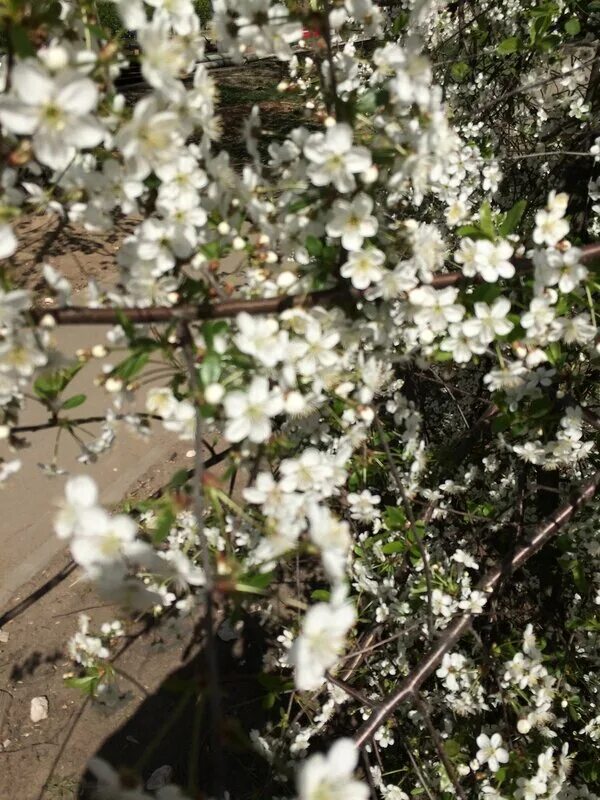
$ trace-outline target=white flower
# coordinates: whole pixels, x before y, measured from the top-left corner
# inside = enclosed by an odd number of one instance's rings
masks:
[[[238,315],[236,320],[239,332],[234,341],[239,350],[254,357],[267,367],[272,367],[283,358],[285,351],[286,337],[284,332],[280,332],[277,319],[254,317],[244,312]]]
[[[477,760],[481,766],[487,764],[489,768],[492,772],[497,772],[501,763],[507,763],[509,759],[508,751],[502,746],[503,742],[502,738],[499,733],[495,733],[490,737],[483,733],[478,736],[476,741],[479,749],[476,755]]]
[[[74,560],[91,574],[96,574],[102,567],[120,562],[128,553],[136,538],[137,527],[132,518],[124,514],[111,516],[102,509],[98,508],[91,512],[80,514],[79,521],[79,526],[71,543],[71,550]]]
[[[533,257],[536,283],[544,287],[558,285],[559,291],[566,293],[571,292],[588,276],[588,270],[580,261],[582,253],[578,247],[571,247],[564,252],[556,250],[535,251]]]
[[[175,111],[160,111],[156,96],[145,97],[136,104],[131,121],[123,125],[116,138],[116,142],[126,159],[131,159],[137,168],[137,178],[144,179],[153,168],[163,165],[176,159],[179,154],[179,147],[184,143],[186,130],[182,127],[182,121]]]
[[[327,755],[316,754],[308,758],[300,769],[297,781],[299,800],[367,800],[371,792],[365,783],[356,780],[351,776],[357,765],[359,753],[352,739],[340,739],[333,744]]]
[[[413,312],[413,319],[418,326],[428,333],[428,340],[432,339],[429,334],[443,332],[447,327],[449,323],[461,321],[465,311],[464,307],[454,302],[458,295],[458,290],[453,287],[447,287],[437,292],[432,286],[424,285],[409,292],[409,301],[415,308]]]
[[[540,210],[536,213],[535,220],[535,228],[533,234],[533,240],[537,245],[545,244],[552,248],[567,236],[569,229],[569,224],[564,218],[568,203],[568,195],[552,191],[549,195],[547,206],[545,210]]]
[[[468,597],[459,602],[459,607],[471,614],[478,614],[482,613],[484,607],[487,602],[487,596],[482,591],[475,590],[470,593]]]
[[[183,400],[176,403],[176,406],[170,416],[164,418],[164,426],[166,430],[174,432],[178,434],[179,439],[184,440],[194,439],[196,415],[194,404],[188,400]]]
[[[452,596],[437,588],[432,591],[432,611],[435,616],[445,618],[449,618],[455,610],[455,602]]]
[[[348,523],[335,517],[326,506],[311,504],[308,511],[308,517],[310,524],[310,535],[312,540],[320,549],[325,570],[333,581],[338,581],[343,577],[352,540]]]
[[[35,155],[40,162],[56,170],[64,170],[78,150],[96,147],[103,140],[105,133],[104,129],[91,113],[95,110],[98,98],[97,86],[89,79],[67,69],[53,77],[34,59],[30,58],[16,64],[12,73],[12,92],[0,101],[0,121],[8,131],[20,135],[31,136]]]
[[[366,522],[370,522],[380,515],[380,513],[376,506],[380,503],[381,497],[373,494],[368,490],[364,490],[360,493],[348,493],[347,500],[350,505],[350,516],[357,521]]]
[[[349,278],[356,289],[361,290],[365,289],[373,283],[377,283],[382,279],[384,272],[383,266],[385,259],[383,252],[375,248],[370,248],[349,253],[348,259],[342,266],[340,270],[342,277]]]
[[[463,273],[467,276],[481,275],[486,282],[496,282],[500,277],[505,278],[513,277],[516,269],[510,260],[513,254],[513,248],[508,242],[503,240],[497,243],[486,240],[473,240],[466,238],[461,241],[460,250],[455,253],[455,260],[462,265]]]
[[[154,387],[149,390],[146,399],[146,409],[149,414],[159,416],[164,419],[168,419],[174,416],[177,410],[178,402],[170,388],[166,387]]]
[[[290,651],[289,660],[295,667],[295,685],[300,690],[313,690],[319,688],[325,680],[325,672],[335,664],[344,647],[346,636],[356,620],[356,613],[352,604],[330,605],[323,602],[310,607],[304,618],[301,631]]]
[[[337,362],[339,357],[335,350],[339,342],[340,336],[338,332],[334,330],[324,333],[320,325],[316,320],[310,319],[307,323],[302,337],[292,341],[290,348],[290,355],[293,359],[297,359],[296,367],[301,375],[314,376],[319,370],[332,368]]]
[[[458,653],[446,653],[443,658],[442,663],[436,672],[437,677],[443,680],[447,688],[451,691],[458,692],[460,688],[458,677],[465,666],[466,660],[464,656]]]
[[[60,510],[54,520],[54,529],[59,538],[70,538],[77,530],[83,513],[96,507],[98,499],[98,489],[94,480],[86,475],[80,475],[69,479],[65,486],[65,499]]]
[[[6,482],[10,477],[16,473],[21,469],[22,463],[19,459],[14,459],[9,461],[5,461],[0,459],[0,485]]]
[[[148,795],[141,789],[136,789],[132,788],[126,784],[122,784],[120,775],[105,761],[98,757],[93,757],[87,764],[88,769],[98,782],[96,793],[98,797],[108,800],[148,800]]]
[[[547,788],[546,782],[543,778],[536,775],[530,778],[521,777],[517,779],[517,783],[518,787],[515,793],[515,798],[522,800],[534,800],[538,797],[546,794]]]
[[[341,237],[342,246],[349,251],[360,250],[365,239],[374,236],[378,228],[377,219],[372,215],[373,201],[371,197],[364,193],[359,193],[350,202],[343,200],[337,200],[334,205],[331,220],[327,223],[326,230],[328,235],[335,238]]]
[[[0,259],[10,258],[16,251],[18,243],[10,225],[6,224],[0,224]]]
[[[530,338],[539,337],[544,337],[549,327],[553,322],[555,318],[555,312],[547,299],[539,297],[534,298],[530,301],[529,310],[521,316],[521,326],[526,329]]]
[[[255,377],[246,392],[242,391],[231,392],[225,396],[223,403],[228,422],[224,432],[227,439],[232,442],[239,442],[246,438],[253,442],[258,443],[265,441],[270,436],[272,428],[271,419],[283,410],[283,398],[278,390],[270,391],[268,379],[264,377]]]
[[[353,132],[351,127],[345,123],[337,123],[327,129],[325,133],[320,132],[309,136],[304,146],[304,154],[311,163],[308,169],[308,175],[315,186],[326,186],[332,183],[339,192],[346,193],[353,191],[356,186],[354,175],[366,171],[371,165],[371,154],[366,148],[352,145]]]
[[[466,320],[462,323],[463,331],[468,337],[477,339],[483,344],[489,344],[498,336],[507,335],[513,328],[513,324],[506,318],[511,308],[510,302],[507,298],[501,297],[495,301],[491,307],[486,302],[475,302],[474,307],[475,317]]]
[[[546,460],[546,448],[538,441],[533,442],[527,442],[522,445],[514,445],[513,450],[517,455],[525,461],[537,465],[543,465]]]

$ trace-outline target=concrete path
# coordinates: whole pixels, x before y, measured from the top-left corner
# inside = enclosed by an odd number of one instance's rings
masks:
[[[52,522],[57,503],[63,495],[63,487],[68,476],[48,477],[36,464],[51,462],[57,431],[52,429],[26,434],[30,446],[13,455],[5,444],[0,443],[0,455],[8,459],[18,457],[22,462],[22,468],[0,492],[0,614],[18,588],[42,569],[66,544],[55,537]],[[63,430],[59,450],[59,466],[74,474],[89,473],[101,486],[101,501],[106,504],[116,503],[124,497],[140,476],[156,463],[169,457],[177,443],[177,439],[156,421],[151,438],[138,437],[123,425],[111,451],[100,457],[97,464],[84,465],[76,461],[80,450],[75,440]],[[111,402],[104,390],[93,385],[93,379],[101,370],[101,362],[93,358],[72,381],[66,397],[85,392],[88,398],[85,404],[64,414],[73,418],[104,415]],[[57,331],[57,339],[61,350],[67,354],[103,341],[105,329],[96,328],[64,328]],[[27,425],[47,422],[43,408],[28,400],[27,410],[20,423]],[[94,435],[100,432],[101,424],[85,426]],[[140,389],[138,402],[143,405],[146,389]]]

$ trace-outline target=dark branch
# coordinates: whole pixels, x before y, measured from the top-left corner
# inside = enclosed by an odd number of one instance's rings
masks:
[[[572,500],[535,528],[532,534],[523,538],[508,559],[497,564],[479,583],[477,588],[487,594],[497,591],[503,581],[521,567],[565,526],[576,512],[594,498],[600,486],[600,471],[579,491]],[[358,732],[355,739],[358,746],[364,745],[402,702],[412,699],[415,693],[436,668],[445,654],[451,650],[454,646],[470,628],[474,615],[464,614],[457,618],[440,636],[432,650],[397,688],[395,692],[383,699]]]
[[[242,312],[254,315],[278,313],[291,308],[333,304],[347,302],[354,303],[363,298],[363,293],[348,286],[344,286],[304,294],[286,295],[269,298],[230,300],[221,302],[169,307],[133,308],[100,308],[72,307],[56,309],[32,309],[30,313],[34,321],[38,322],[47,316],[52,317],[57,324],[72,325],[118,324],[123,316],[133,323],[144,324],[226,318],[232,318]],[[461,271],[453,271],[435,276],[430,285],[437,289],[455,285],[464,281],[481,282],[478,277],[466,278]],[[600,256],[600,242],[582,248],[582,261],[589,261]],[[526,273],[532,270],[532,260],[522,257],[515,257],[513,262],[519,273]]]

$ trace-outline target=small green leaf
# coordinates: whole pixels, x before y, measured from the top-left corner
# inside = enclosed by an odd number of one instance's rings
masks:
[[[65,686],[79,690],[90,696],[94,694],[97,685],[99,681],[99,677],[96,675],[91,676],[73,677],[65,679]]]
[[[329,591],[324,589],[316,589],[311,594],[311,599],[317,601],[325,602],[329,602],[331,596]]]
[[[86,402],[87,396],[84,394],[78,394],[73,396],[62,403],[61,408],[63,410],[67,410],[75,408],[81,405]]]
[[[575,586],[580,594],[585,594],[588,589],[588,582],[585,573],[581,564],[579,561],[574,561],[570,566],[570,571],[572,575]]]
[[[519,46],[519,39],[516,37],[512,37],[505,39],[497,46],[496,50],[499,55],[509,55],[516,52]]]
[[[310,256],[314,258],[318,258],[321,254],[323,249],[323,245],[321,241],[316,236],[308,235],[305,241],[305,246]]]
[[[168,487],[171,489],[180,489],[186,484],[189,479],[189,473],[188,469],[184,468],[177,471],[173,476],[169,482]]]
[[[221,374],[222,365],[220,355],[214,351],[206,354],[204,357],[200,366],[200,375],[203,385],[207,386],[218,381]]]
[[[113,370],[113,374],[121,378],[125,381],[129,381],[130,380],[141,371],[148,361],[151,353],[147,352],[138,352],[134,353],[126,359]]]
[[[566,22],[564,27],[567,34],[571,36],[575,36],[581,31],[581,26],[578,17],[573,17]]]
[[[523,215],[527,205],[527,201],[521,200],[516,203],[504,216],[504,218],[499,228],[499,232],[501,236],[505,237],[513,233],[517,227]]]
[[[481,230],[488,238],[493,239],[495,238],[495,231],[492,216],[491,208],[489,202],[485,201],[480,208],[479,213],[479,226]]]
[[[377,94],[375,90],[369,90],[360,96],[356,104],[356,108],[359,113],[366,115],[372,115],[375,111],[377,107]]]
[[[464,80],[467,76],[471,70],[468,64],[464,62],[458,62],[453,64],[451,70],[451,75],[455,81],[460,82]]]
[[[471,238],[476,238],[477,236],[481,236],[481,230],[475,225],[462,225],[456,229],[456,233],[460,236],[464,237],[467,236]]]
[[[156,525],[152,530],[152,538],[154,542],[158,544],[163,542],[168,536],[175,522],[176,516],[171,506],[170,505],[164,509],[158,517]]]
[[[405,552],[406,548],[406,543],[401,541],[397,541],[393,542],[389,542],[383,545],[381,549],[384,554],[388,555]]]
[[[272,572],[267,572],[263,573],[256,573],[240,576],[238,585],[236,583],[236,590],[239,591],[261,590],[266,589],[272,581],[274,576]]]
[[[387,528],[391,530],[397,530],[404,529],[406,524],[406,516],[404,512],[401,508],[394,506],[386,506],[385,511],[384,518]]]
[[[13,49],[18,56],[22,58],[29,56],[35,56],[35,48],[28,36],[27,31],[22,25],[15,25],[10,28],[10,38]]]

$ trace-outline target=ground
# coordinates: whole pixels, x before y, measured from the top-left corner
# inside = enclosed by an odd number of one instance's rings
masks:
[[[153,628],[135,637],[117,662],[128,695],[122,707],[108,716],[74,690],[65,686],[64,675],[74,669],[65,652],[65,643],[77,627],[77,616],[83,611],[91,617],[93,627],[114,618],[119,610],[102,603],[76,570],[32,602],[33,595],[70,564],[67,550],[55,555],[43,570],[24,583],[0,608],[0,800],[74,800],[78,795],[80,780],[89,757],[100,750],[113,761],[134,764],[145,754],[146,760],[141,770],[145,779],[158,767],[167,764],[175,769],[174,778],[193,787],[200,764],[182,763],[190,754],[174,743],[178,737],[161,736],[160,724],[179,700],[165,678],[174,671],[177,676],[174,686],[198,677],[197,654],[184,654],[196,620],[184,620],[179,628],[159,632]],[[59,269],[71,282],[75,292],[82,290],[93,277],[100,285],[113,283],[116,275],[115,254],[123,238],[133,229],[136,220],[124,220],[109,234],[93,234],[62,223],[54,216],[28,216],[16,226],[21,245],[15,259],[14,282],[33,291],[39,304],[52,302],[40,271],[41,258]],[[250,68],[230,68],[215,74],[221,93],[220,107],[223,118],[223,146],[230,150],[237,167],[247,160],[241,136],[243,120],[254,104],[260,104],[264,128],[282,136],[302,119],[302,110],[293,99],[282,99],[275,89],[283,74],[276,61]],[[233,713],[228,720],[232,741],[238,736],[232,718],[257,713],[252,675],[258,671],[262,655],[256,637],[242,647],[223,646],[225,708]],[[138,478],[130,496],[141,499],[163,486],[181,465],[189,466],[188,445],[180,444]],[[242,785],[262,767],[236,754],[234,746],[229,757]],[[48,698],[49,718],[34,724],[30,718],[31,699],[40,696]],[[0,549],[0,574],[13,569],[8,546]],[[198,713],[186,708],[178,722],[196,724]],[[201,746],[202,758],[211,757]]]

